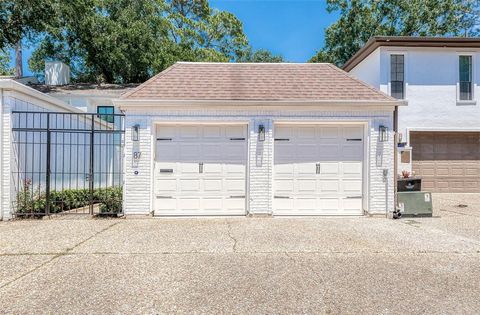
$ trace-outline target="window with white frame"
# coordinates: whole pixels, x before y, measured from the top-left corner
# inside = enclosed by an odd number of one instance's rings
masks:
[[[390,57],[390,92],[391,96],[397,99],[405,99],[405,82],[404,59],[404,55],[398,54],[391,54]]]
[[[459,58],[459,101],[469,101],[473,99],[472,86],[472,56],[468,55],[460,55]]]

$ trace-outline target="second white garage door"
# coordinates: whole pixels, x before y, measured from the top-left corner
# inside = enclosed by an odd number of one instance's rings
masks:
[[[364,129],[362,125],[275,125],[274,175],[274,215],[360,215],[364,212],[362,206],[363,196],[362,181],[364,154]]]
[[[162,125],[157,127],[156,134],[156,141],[154,202],[156,215],[245,215],[247,139],[246,125]]]

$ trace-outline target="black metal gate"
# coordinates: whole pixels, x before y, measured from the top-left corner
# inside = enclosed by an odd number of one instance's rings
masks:
[[[96,214],[123,214],[123,196],[124,114],[106,114],[50,112],[15,111],[12,114],[12,182],[14,189],[12,193],[13,207],[16,216],[42,216],[56,213],[69,214],[73,213]]]

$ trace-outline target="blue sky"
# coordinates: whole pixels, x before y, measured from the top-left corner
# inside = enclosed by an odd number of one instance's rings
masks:
[[[276,54],[281,54],[287,62],[304,62],[314,55],[323,45],[324,29],[337,20],[339,14],[335,13],[328,14],[326,10],[326,1],[322,0],[210,0],[211,6],[220,10],[224,10],[234,13],[243,23],[245,32],[251,44],[254,49],[267,49]],[[26,76],[30,74],[27,62],[33,48],[25,47],[24,52],[24,70]],[[14,57],[12,53],[12,62]]]
[[[254,49],[268,49],[274,53],[283,55],[287,61],[296,62],[306,62],[318,50],[323,46],[324,29],[338,19],[338,13],[328,14],[326,10],[326,1],[322,0],[210,0],[211,6],[216,8],[234,13],[243,23],[245,32]]]

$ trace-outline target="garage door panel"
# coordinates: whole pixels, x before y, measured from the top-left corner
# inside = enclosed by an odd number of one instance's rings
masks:
[[[289,176],[289,177],[294,175],[294,164],[284,164],[277,161],[275,163],[275,170],[274,170],[276,178],[280,178],[282,176]]]
[[[340,190],[340,181],[338,180],[328,180],[324,179],[320,181],[319,182],[319,187],[320,193],[338,193]]]
[[[295,155],[295,146],[290,144],[281,143],[277,141],[275,143],[275,156],[278,156],[284,158],[282,159],[286,159],[293,158]]]
[[[188,140],[197,139],[202,136],[201,135],[199,127],[195,126],[181,126],[183,127],[177,129],[177,132],[179,140]]]
[[[318,149],[317,145],[313,144],[299,144],[301,145],[297,145],[294,149],[303,153],[302,155],[303,161],[309,161],[313,158],[315,158],[318,154]]]
[[[222,174],[223,170],[223,164],[221,163],[215,163],[207,161],[205,162],[203,162],[203,169],[202,171],[205,177],[210,175],[217,176]],[[199,165],[198,170],[200,167]]]
[[[339,198],[326,198],[320,200],[320,210],[325,213],[331,214],[334,213],[338,213],[342,210],[342,206]]]
[[[319,144],[319,154],[317,158],[321,161],[327,161],[338,156],[340,152],[340,148],[339,148],[338,144]]]
[[[180,152],[180,162],[189,161],[198,161],[198,157],[200,156],[201,152],[201,146],[198,144],[185,144],[182,143],[178,144]]]
[[[360,137],[361,138],[363,134],[363,127],[361,126],[346,126],[342,128],[344,140],[345,139],[356,137]]]
[[[297,175],[301,176],[304,175],[310,175],[312,176],[316,174],[316,163],[297,163],[296,166],[296,171]]]
[[[239,160],[243,161],[244,160],[245,150],[245,143],[233,142],[228,144],[228,150],[226,150],[220,147],[218,150],[223,153],[225,157],[226,157],[230,160]]]
[[[314,141],[316,138],[316,128],[312,127],[299,127],[297,130],[297,138],[299,139],[306,140],[306,141],[310,140]]]
[[[356,145],[344,145],[342,155],[344,159],[354,159],[361,158],[363,155],[363,146],[362,144],[358,144]]]
[[[320,128],[318,133],[320,134],[320,142],[323,143],[328,142],[325,140],[333,140],[332,143],[336,143],[339,137],[339,133],[340,129],[337,127],[322,127],[324,128]]]
[[[204,126],[203,129],[203,137],[204,139],[213,140],[217,140],[225,137],[223,134],[223,128],[220,127],[222,126]]]
[[[227,209],[230,213],[237,214],[244,214],[245,212],[245,199],[243,198],[230,198],[228,199],[224,199],[223,202],[223,208]]]
[[[215,193],[219,194],[222,192],[223,182],[222,184],[222,179],[204,179],[203,182],[204,192],[213,193],[211,194]]]
[[[162,155],[162,161],[176,161],[176,159],[178,155],[178,149],[176,144],[169,142],[168,143],[163,141],[157,141],[156,150],[156,156],[158,156]]]
[[[320,162],[320,175],[323,175],[338,176],[340,172],[339,162]]]
[[[465,176],[480,176],[480,166],[474,167],[468,167],[468,165],[466,169],[465,167]]]
[[[183,175],[187,175],[198,174],[199,172],[199,163],[197,162],[182,162],[184,163],[179,163],[178,169],[180,170],[180,174],[178,173],[176,174]]]
[[[287,214],[292,212],[292,209],[295,209],[294,203],[294,199],[276,198],[274,198],[273,204],[273,208],[276,210],[275,214]]]
[[[293,137],[293,129],[292,127],[284,126],[278,126],[280,127],[275,127],[275,138],[283,138],[288,139]]]
[[[200,180],[198,179],[180,179],[179,182],[179,188],[182,192],[183,193],[189,193],[187,194],[194,193],[198,193],[200,189]]]
[[[343,207],[344,211],[349,213],[351,212],[355,212],[358,208],[362,206],[361,202],[362,202],[361,198],[355,199],[356,198],[353,198],[349,199],[344,199],[342,200],[343,204]]]
[[[157,141],[154,188],[155,196],[155,214],[160,215],[238,215],[245,214],[245,184],[247,151],[246,146],[246,126],[238,125],[178,125],[176,126],[157,127],[157,138],[165,138]],[[159,168],[170,168],[174,172],[160,173]]]
[[[178,129],[174,126],[173,125],[169,126],[167,125],[163,125],[165,126],[158,126],[156,130],[157,130],[157,138],[174,138],[176,137],[176,133]]]
[[[158,211],[172,213],[177,212],[177,200],[175,199],[161,198],[157,196],[156,199],[156,208]]]
[[[214,211],[218,212],[222,211],[223,207],[223,199],[221,198],[205,198],[201,200],[202,204],[201,208],[205,211]]]
[[[173,178],[174,179],[164,179],[156,180],[156,184],[155,186],[156,188],[156,192],[160,194],[165,192],[169,194],[169,195],[177,190],[177,180]]]
[[[359,179],[359,181],[355,181],[343,180],[342,182],[343,192],[345,193],[355,195],[353,194],[361,195],[362,189],[362,183]]]
[[[363,144],[363,127],[310,125],[312,126],[289,126],[287,130],[281,126],[275,126],[275,138],[289,137],[288,145],[282,141],[275,141],[274,184],[274,195],[278,197],[274,199],[274,214],[279,215],[334,215],[339,214],[358,215],[363,213],[362,204]],[[360,201],[357,200],[349,204],[344,204],[343,200],[348,194],[360,197]],[[354,138],[355,142],[347,141],[347,138]],[[344,209],[345,205],[356,209]]]
[[[429,190],[435,192],[480,192],[480,133],[450,132],[411,132],[410,137],[410,143],[413,149],[412,160],[412,167],[414,172],[418,175],[422,177],[422,186],[424,190]]]
[[[318,203],[317,198],[295,198],[295,209],[299,212],[314,212],[318,210]]]
[[[275,188],[276,194],[281,195],[291,196],[294,195],[294,179],[278,179],[276,182]]]
[[[301,179],[297,179],[297,183],[296,187],[297,187],[296,193],[301,194],[309,193],[310,194],[314,194],[317,190],[317,181],[315,180],[309,180]]]
[[[243,126],[228,126],[230,127],[226,128],[226,137],[229,138],[245,138],[246,136],[246,128]]]
[[[344,175],[350,177],[348,178],[355,177],[361,177],[362,175],[362,163],[358,162],[344,162],[342,163],[343,169],[343,173]]]
[[[213,162],[218,161],[222,161],[222,152],[223,152],[221,144],[215,144],[205,143],[203,144],[202,145],[202,152],[201,156],[202,158],[201,162],[207,162],[211,161]]]
[[[223,164],[224,172],[229,176],[241,176],[243,177],[245,173],[245,164],[243,164],[237,163],[239,164],[233,163],[225,163],[227,164]]]
[[[194,211],[200,209],[201,209],[200,202],[201,204],[201,199],[199,198],[178,198],[177,201],[177,205],[178,209],[189,211]]]
[[[224,182],[226,191],[230,194],[234,194],[236,193],[240,194],[245,192],[245,180],[243,179],[225,179]]]

